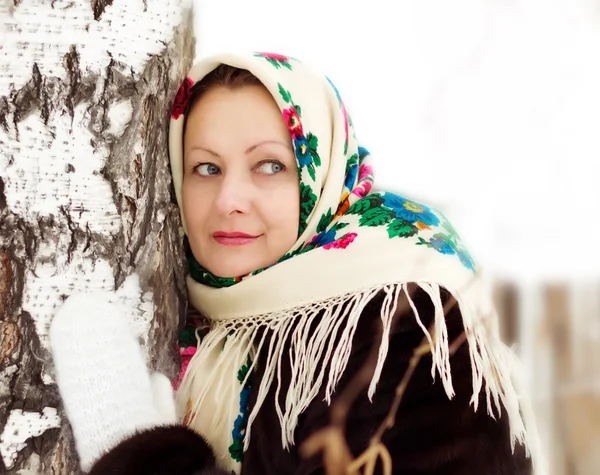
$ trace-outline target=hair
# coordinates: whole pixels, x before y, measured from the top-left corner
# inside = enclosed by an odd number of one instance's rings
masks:
[[[185,132],[189,113],[201,97],[208,91],[217,87],[226,87],[232,89],[238,89],[245,86],[264,86],[260,80],[248,70],[239,68],[224,64],[221,64],[202,79],[192,86],[189,98],[185,108],[183,130]]]

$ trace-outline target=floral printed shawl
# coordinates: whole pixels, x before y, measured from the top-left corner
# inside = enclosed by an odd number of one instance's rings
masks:
[[[333,82],[295,59],[277,54],[259,53],[243,55],[223,54],[204,59],[192,68],[179,90],[172,111],[169,140],[171,164],[177,200],[181,204],[184,114],[191,87],[222,63],[247,70],[259,78],[278,103],[291,135],[297,160],[301,201],[299,236],[297,242],[277,264],[234,279],[213,276],[190,256],[191,268],[188,287],[191,304],[210,320],[210,328],[196,348],[184,350],[192,356],[177,395],[180,412],[186,423],[203,435],[214,448],[221,467],[239,472],[242,453],[251,435],[251,426],[271,384],[280,385],[277,368],[284,350],[292,359],[292,381],[287,391],[285,407],[275,407],[280,420],[283,447],[293,444],[298,417],[323,386],[329,399],[345,368],[357,322],[365,306],[378,292],[386,293],[380,314],[385,328],[378,364],[369,388],[370,397],[376,392],[379,375],[386,357],[390,323],[401,293],[408,295],[407,284],[415,283],[429,294],[435,307],[435,331],[431,333],[421,324],[433,351],[432,377],[441,377],[449,399],[453,394],[447,334],[440,294],[443,286],[457,299],[463,318],[472,361],[473,404],[476,411],[479,392],[485,390],[489,415],[503,406],[510,418],[512,442],[524,443],[531,449],[534,441],[521,416],[520,397],[515,386],[515,358],[499,339],[495,315],[481,275],[454,229],[440,212],[397,194],[373,190],[373,169],[368,151],[358,145],[350,116]],[[259,386],[257,404],[249,415],[245,407],[256,353],[266,351],[268,364]],[[259,329],[268,328],[273,338],[267,345]],[[325,374],[314,372],[324,360]],[[420,322],[418,310],[412,305],[415,318]]]

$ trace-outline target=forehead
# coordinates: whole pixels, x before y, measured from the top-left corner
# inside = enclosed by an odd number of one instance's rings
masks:
[[[188,150],[194,146],[201,146],[213,149],[249,147],[260,141],[271,140],[276,140],[291,144],[291,137],[281,111],[270,93],[263,86],[245,86],[234,88],[219,86],[211,89],[201,96],[192,107],[189,112],[184,133],[184,148]]]
[[[258,119],[267,120],[284,123],[281,110],[267,89],[261,86],[250,85],[233,88],[225,86],[214,87],[204,93],[192,107],[188,114],[188,122],[206,124],[221,125],[223,121],[227,124],[243,124],[250,125]]]

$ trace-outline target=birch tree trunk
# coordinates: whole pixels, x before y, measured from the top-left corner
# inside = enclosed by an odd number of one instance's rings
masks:
[[[72,474],[80,472],[71,434],[53,378],[47,335],[51,318],[67,296],[79,291],[116,290],[115,298],[128,308],[143,337],[152,367],[175,376],[174,340],[178,323],[185,312],[185,291],[179,230],[180,220],[173,196],[167,154],[169,105],[193,58],[194,43],[190,0],[0,0],[0,467],[0,473]]]

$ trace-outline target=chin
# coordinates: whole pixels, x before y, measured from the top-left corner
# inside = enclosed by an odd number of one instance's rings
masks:
[[[248,275],[256,270],[262,268],[260,267],[248,267],[246,268],[241,268],[240,270],[227,272],[227,276],[230,278],[234,278]]]
[[[247,275],[255,271],[269,266],[275,263],[277,261],[259,262],[250,262],[244,265],[240,265],[239,258],[236,262],[229,265],[223,265],[224,263],[220,261],[219,265],[214,266],[214,270],[208,269],[216,276],[224,278],[234,278]]]
[[[206,268],[211,272],[217,277],[226,278],[234,278],[246,275],[262,267],[248,266],[240,266],[239,264],[235,266],[225,266],[221,265],[219,266],[215,266],[214,270]]]

